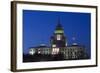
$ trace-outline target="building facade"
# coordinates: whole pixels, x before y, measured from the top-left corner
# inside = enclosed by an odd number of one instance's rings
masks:
[[[55,56],[59,55],[59,54],[63,56],[63,59],[67,60],[76,59],[86,59],[87,57],[86,48],[83,46],[78,45],[74,43],[70,46],[69,46],[67,42],[67,38],[65,37],[64,30],[61,25],[60,22],[59,20],[55,30],[53,34],[50,38],[50,47],[44,46],[46,45],[42,45],[35,47],[33,47],[29,49],[29,54],[32,55],[36,54],[40,55],[38,54],[44,55],[48,55]]]

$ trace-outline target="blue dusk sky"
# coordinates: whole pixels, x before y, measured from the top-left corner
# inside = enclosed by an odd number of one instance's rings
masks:
[[[34,47],[39,45],[42,44],[47,44],[45,45],[50,46],[50,38],[53,34],[57,25],[58,21],[59,20],[60,20],[60,24],[61,24],[64,30],[65,35],[67,39],[66,42],[67,40],[68,45],[72,45],[75,41],[78,45],[83,45],[85,46],[88,53],[90,56],[91,46],[90,48],[91,44],[91,32],[90,34],[91,30],[91,14],[89,13],[84,13],[68,12],[63,12],[43,11],[27,10],[23,10],[23,51],[24,53],[28,53],[30,47]],[[72,39],[75,38],[75,40]]]

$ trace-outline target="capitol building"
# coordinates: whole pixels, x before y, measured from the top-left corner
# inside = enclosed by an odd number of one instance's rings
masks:
[[[76,43],[74,41],[72,45],[68,45],[66,36],[65,36],[63,27],[61,25],[59,21],[58,23],[53,34],[50,38],[50,46],[49,47],[44,44],[42,44],[38,46],[29,48],[29,55],[34,56],[35,54],[40,55],[49,55],[53,57],[57,56],[58,55],[62,55],[63,59],[66,60],[72,60],[75,59],[73,60],[79,59],[77,60],[82,59],[87,59],[88,57],[86,50],[86,47],[83,45],[79,45]]]

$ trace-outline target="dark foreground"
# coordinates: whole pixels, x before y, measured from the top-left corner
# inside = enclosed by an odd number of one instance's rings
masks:
[[[42,61],[40,62],[45,61],[58,61],[67,60],[63,58],[65,57],[61,54],[55,55],[43,55],[39,54],[31,55],[25,54],[27,55],[23,55],[23,62],[38,62]],[[69,60],[80,60],[78,59],[66,59]],[[82,59],[90,59],[88,58],[79,58]]]

